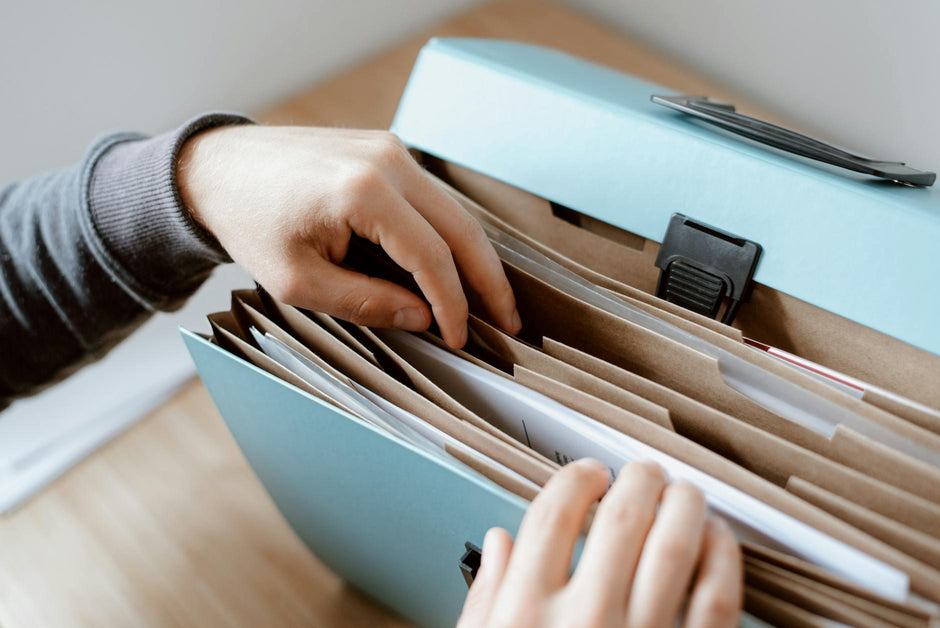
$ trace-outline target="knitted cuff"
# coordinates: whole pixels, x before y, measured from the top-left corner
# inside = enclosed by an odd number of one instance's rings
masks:
[[[250,119],[237,114],[211,113],[195,118],[173,132],[150,138],[138,135],[118,134],[104,137],[94,145],[87,160],[86,179],[87,204],[93,229],[113,272],[148,305],[154,309],[171,307],[197,288],[217,264],[232,261],[217,240],[193,219],[181,200],[176,175],[176,166],[180,151],[186,140],[198,132],[223,125],[252,123]]]

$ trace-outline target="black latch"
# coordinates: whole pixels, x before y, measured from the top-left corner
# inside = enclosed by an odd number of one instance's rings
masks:
[[[733,322],[741,303],[749,300],[753,284],[752,280],[762,249],[760,245],[752,241],[736,236],[676,213],[672,216],[655,263],[661,270],[656,296],[713,319],[717,317],[725,298],[729,300],[721,321],[729,325]]]
[[[459,567],[469,589],[472,584],[476,576],[481,563],[482,554],[480,548],[469,542],[465,542],[465,552],[461,557],[459,561]]]

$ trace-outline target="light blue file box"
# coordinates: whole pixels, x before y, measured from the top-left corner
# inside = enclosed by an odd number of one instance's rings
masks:
[[[549,49],[506,41],[474,39],[439,39],[430,41],[420,53],[391,128],[407,144],[660,243],[674,211],[763,245],[756,281],[940,356],[940,189],[905,187],[791,157],[723,134],[650,101],[650,96],[673,91]]]
[[[429,41],[419,56],[392,129],[408,144],[659,242],[674,211],[762,243],[765,251],[756,280],[935,353],[940,353],[938,269],[937,251],[940,246],[940,195],[935,189],[909,189],[826,170],[718,135],[648,101],[651,94],[668,90],[547,49],[508,42],[458,39]],[[479,545],[487,528],[499,525],[516,532],[526,503],[471,472],[453,469],[255,367],[197,335],[183,331],[184,340],[211,395],[248,461],[290,524],[312,551],[341,577],[421,626],[454,625],[467,590],[456,564],[466,541]]]

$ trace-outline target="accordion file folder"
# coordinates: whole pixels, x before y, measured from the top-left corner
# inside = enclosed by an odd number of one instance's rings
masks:
[[[514,380],[553,392],[548,375],[626,408],[655,427],[633,430],[730,478],[741,468],[741,489],[785,505],[794,516],[897,568],[919,600],[881,598],[780,553],[748,555],[748,608],[760,617],[801,617],[803,612],[850,622],[864,612],[883,621],[925,626],[940,595],[940,531],[937,458],[940,454],[940,339],[938,306],[936,242],[940,241],[940,194],[932,188],[904,187],[781,153],[709,129],[649,100],[668,90],[551,50],[511,42],[476,40],[431,40],[420,53],[392,128],[465,206],[639,308],[822,397],[828,403],[853,412],[904,435],[911,447],[902,452],[840,426],[825,436],[799,429],[734,393],[722,392],[726,364],[620,323],[508,266],[529,339],[542,349],[504,339],[480,322],[474,335],[501,346]],[[460,464],[451,464],[337,406],[254,347],[247,325],[268,328],[289,343],[305,344],[298,311],[247,291],[233,296],[233,311],[212,316],[213,338],[183,330],[183,338],[214,401],[249,463],[289,523],[313,553],[345,580],[419,625],[453,625],[460,612],[467,586],[457,562],[494,525],[515,533],[526,510],[527,493]],[[753,286],[744,291],[733,327],[655,297],[663,277],[656,258],[677,213],[704,225],[706,233],[759,244]],[[318,323],[368,357],[359,340],[332,321]],[[815,578],[826,593],[798,596],[799,578]],[[838,372],[846,393],[821,382],[820,374]],[[325,353],[324,360],[341,371],[347,362]],[[587,393],[571,396],[588,413]],[[794,569],[783,585],[774,573]],[[675,444],[695,440],[694,451]],[[531,468],[549,469],[548,459]]]

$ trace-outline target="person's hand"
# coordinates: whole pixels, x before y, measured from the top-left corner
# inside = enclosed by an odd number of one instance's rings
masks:
[[[532,503],[522,523],[514,545],[507,531],[494,527],[485,536],[481,564],[465,603],[457,628],[553,626],[657,626],[674,627],[688,593],[684,626],[715,627],[736,626],[742,598],[742,560],[739,546],[724,520],[707,517],[703,495],[685,481],[667,484],[662,470],[654,463],[640,462],[626,465],[605,497],[609,479],[608,470],[597,461],[585,459],[569,464],[553,476]],[[575,572],[568,578],[573,549],[591,505],[602,497]]]
[[[389,132],[295,127],[233,126],[215,129],[196,135],[184,145],[177,169],[181,197],[195,219],[217,238],[226,251],[278,300],[369,326],[422,330],[430,325],[432,312],[449,346],[461,347],[466,341],[468,306],[457,271],[480,297],[495,322],[513,334],[522,327],[511,288],[498,258],[479,224],[425,174],[398,139]],[[396,263],[412,274],[432,309],[420,297],[398,285],[339,267],[346,254],[353,233],[380,245]]]

